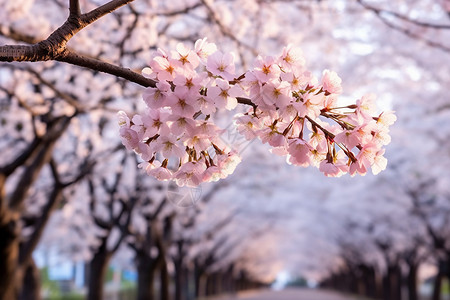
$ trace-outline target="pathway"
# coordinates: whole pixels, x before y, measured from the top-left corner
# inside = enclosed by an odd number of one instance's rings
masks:
[[[218,300],[282,300],[357,300],[358,298],[329,291],[325,291],[312,289],[285,289],[287,290],[275,291],[268,290],[266,291],[257,291],[245,292],[241,293],[237,296],[225,296],[214,299]]]

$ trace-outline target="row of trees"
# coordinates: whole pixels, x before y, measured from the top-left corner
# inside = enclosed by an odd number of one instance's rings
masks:
[[[443,281],[450,278],[449,268],[450,226],[450,209],[447,168],[448,162],[448,142],[430,134],[430,130],[425,126],[418,129],[413,122],[408,122],[393,136],[399,138],[391,155],[391,169],[372,181],[377,190],[358,189],[344,196],[356,202],[351,204],[348,199],[340,202],[351,207],[352,212],[329,211],[340,224],[339,229],[334,235],[338,248],[340,264],[325,277],[322,283],[325,286],[370,297],[376,299],[421,299],[418,284],[433,274],[425,271],[433,266],[435,272],[431,282],[433,286],[430,300],[442,299]],[[432,105],[421,114],[410,116],[411,119],[419,117],[424,124],[443,124],[449,113],[438,102],[436,107]],[[402,140],[405,127],[415,131],[414,137]],[[448,135],[447,127],[439,126],[442,135]],[[402,152],[401,148],[414,149],[414,152]]]

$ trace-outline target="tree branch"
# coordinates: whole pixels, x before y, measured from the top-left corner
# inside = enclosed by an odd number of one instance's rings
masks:
[[[145,87],[156,87],[156,82],[139,74],[140,73],[135,72],[130,69],[121,67],[93,58],[86,57],[70,51],[66,51],[66,53],[55,60],[59,61],[64,62],[97,71],[110,74],[127,80],[138,84]]]
[[[38,244],[40,239],[49,220],[52,213],[60,202],[62,198],[63,194],[63,187],[61,184],[59,176],[55,163],[52,159],[50,163],[52,172],[54,179],[53,189],[50,195],[47,203],[44,207],[42,213],[39,218],[29,239],[21,245],[19,257],[19,264],[22,266],[26,264],[31,257],[34,250]]]
[[[97,20],[103,16],[115,10],[124,5],[133,1],[134,0],[113,0],[83,15],[77,15],[78,6],[75,0],[70,0],[70,15],[64,24],[57,29],[46,39],[32,45],[10,45],[0,46],[0,61],[5,61],[9,62],[16,61],[28,61],[32,62],[41,61],[55,60],[60,56],[64,54],[67,50],[66,46],[68,41],[77,33],[84,28]]]
[[[450,25],[442,24],[434,24],[412,19],[406,16],[396,12],[378,8],[370,5],[366,3],[361,0],[357,0],[358,4],[359,3],[365,8],[372,11],[376,14],[379,15],[381,14],[390,15],[407,22],[418,26],[436,29],[450,29]]]
[[[79,0],[70,0],[69,3],[69,17],[79,17],[81,14],[81,12]]]
[[[429,24],[409,19],[407,21],[407,17],[399,15],[393,12],[388,12],[369,6],[360,0],[357,0],[363,7],[372,11],[384,24],[390,28],[400,32],[411,38],[422,41],[429,46],[439,49],[446,52],[450,52],[450,47],[435,41],[426,38],[408,29],[393,23],[386,18],[382,13],[387,13],[395,16],[398,18],[414,24],[419,26],[426,27],[431,27],[437,29],[450,29],[450,26],[444,25],[439,25]]]
[[[110,13],[119,8],[129,3],[135,1],[133,0],[113,0],[81,16],[81,19],[83,23],[87,23],[86,25],[90,24],[94,22],[105,15]]]
[[[255,48],[239,40],[230,30],[230,29],[225,26],[220,20],[217,16],[216,13],[206,0],[201,0],[202,3],[205,7],[213,22],[218,26],[220,31],[223,35],[228,37],[239,45],[243,46],[249,50],[256,56],[257,52]]]
[[[38,147],[42,142],[42,141],[41,137],[36,136],[33,140],[23,152],[12,162],[11,163],[0,168],[0,173],[4,174],[7,177],[13,173],[16,169],[24,164],[35,152]]]
[[[45,141],[40,147],[39,151],[33,161],[25,169],[17,184],[10,201],[9,206],[11,210],[19,210],[31,186],[35,181],[43,166],[50,161],[54,145],[58,139],[68,127],[72,117],[61,117],[53,122],[53,124],[49,125]]]

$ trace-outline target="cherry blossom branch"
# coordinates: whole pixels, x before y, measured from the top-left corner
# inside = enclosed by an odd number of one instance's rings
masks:
[[[201,0],[201,1],[207,10],[213,22],[216,23],[223,35],[227,36],[228,37],[239,45],[243,46],[249,50],[255,55],[257,55],[255,48],[241,41],[223,24],[217,16],[216,13],[206,0]]]
[[[48,201],[44,207],[42,213],[39,217],[34,227],[33,233],[30,236],[27,241],[22,244],[20,248],[19,263],[22,267],[26,265],[31,257],[32,254],[39,242],[52,213],[61,201],[63,194],[63,189],[66,187],[76,183],[86,176],[92,169],[95,164],[95,161],[87,161],[83,162],[79,172],[75,178],[68,182],[62,182],[59,173],[57,169],[57,165],[54,159],[51,159],[50,163],[49,163],[54,182],[52,191],[50,194]]]
[[[307,115],[304,117],[314,126],[320,129],[324,134],[332,139],[336,136],[335,135],[321,126],[321,125],[316,122],[311,118]]]
[[[433,41],[413,32],[410,30],[397,25],[392,23],[380,15],[377,15],[382,22],[387,26],[402,33],[411,38],[419,40],[430,46],[441,50],[446,52],[450,52],[450,47],[447,46],[437,42]]]
[[[402,33],[411,38],[421,40],[426,44],[432,47],[442,50],[446,52],[450,52],[450,47],[426,38],[408,29],[404,28],[389,21],[383,14],[391,15],[397,18],[416,25],[419,26],[437,29],[450,29],[450,25],[431,24],[410,19],[405,16],[401,15],[397,13],[376,8],[368,5],[361,0],[357,0],[363,7],[372,11],[386,26]]]
[[[152,15],[159,16],[171,17],[175,16],[188,13],[189,12],[192,10],[202,6],[202,4],[201,2],[197,2],[197,3],[184,7],[186,8],[171,11],[163,12],[165,11],[156,12]]]
[[[32,62],[41,61],[55,60],[62,55],[65,55],[67,50],[66,46],[68,41],[77,33],[84,28],[97,20],[103,16],[133,1],[134,0],[113,0],[85,14],[78,15],[76,1],[72,0],[70,3],[70,15],[64,24],[57,29],[46,39],[32,45],[8,45],[0,46],[0,61],[5,61],[9,62],[16,61],[28,61]]]
[[[79,17],[81,14],[81,12],[79,0],[70,0],[69,3],[69,8],[70,16],[73,17]]]
[[[84,56],[68,50],[64,53],[65,54],[55,59],[59,61],[83,67],[93,70],[101,72],[110,74],[127,80],[138,84],[145,87],[156,87],[156,83],[154,80],[147,78],[136,72],[130,69],[122,67],[106,62],[97,59]]]
[[[73,18],[69,17],[68,21],[54,32],[47,40],[37,43],[34,38],[25,36],[21,34],[13,34],[11,38],[29,43],[35,43],[29,46],[16,45],[12,46],[8,45],[4,46],[0,46],[0,61],[31,61],[54,60],[67,63],[116,76],[138,84],[145,87],[156,87],[156,81],[145,77],[130,69],[122,67],[90,57],[79,54],[65,47],[66,43],[74,34],[110,11],[115,9],[132,1],[133,0],[124,0],[120,1],[112,1],[102,6],[91,12],[79,17],[85,25],[79,25],[81,28],[76,31],[76,27],[72,29],[73,33],[69,31],[65,36],[58,33],[67,31],[66,27],[71,28]],[[51,55],[45,54],[47,53],[37,46],[51,39],[55,45]],[[70,0],[70,9],[72,17],[77,15],[77,0]],[[250,99],[239,97],[237,99],[239,103],[252,106],[256,109],[256,106]],[[227,29],[219,22],[218,24],[224,34],[241,44],[234,36],[229,34]],[[207,6],[213,18],[217,19],[213,10]],[[190,10],[195,7],[189,7]],[[68,102],[73,104],[73,101]]]
[[[51,193],[46,204],[43,208],[41,215],[39,217],[32,233],[28,240],[21,245],[19,253],[19,266],[25,266],[28,262],[31,257],[34,250],[39,242],[52,213],[60,202],[62,198],[63,194],[63,188],[56,182],[55,182]]]
[[[67,50],[66,54],[56,59],[59,61],[87,68],[93,70],[105,73],[119,77],[135,83],[140,85],[144,87],[156,87],[156,81],[145,77],[142,75],[128,68],[121,67],[107,62],[102,61],[98,59],[83,56],[74,52]],[[238,103],[251,106],[255,108],[257,107],[250,99],[242,97],[237,97]]]
[[[1,167],[0,169],[0,173],[7,177],[13,173],[17,168],[21,166],[33,155],[40,144],[41,144],[42,140],[40,137],[36,136],[33,140],[19,156],[13,161],[11,163]]]
[[[87,183],[88,183],[89,194],[90,196],[89,205],[89,209],[93,220],[96,225],[102,229],[107,230],[111,229],[110,228],[110,223],[105,221],[97,216],[96,216],[95,212],[96,204],[95,198],[96,200],[94,184],[92,180],[93,179],[88,179]]]
[[[108,14],[125,5],[134,1],[135,0],[113,0],[85,14],[80,17],[83,22],[88,24],[86,24],[86,26],[94,22],[100,18]]]
[[[30,68],[26,69],[35,76],[41,83],[49,88],[59,97],[75,108],[78,112],[84,112],[85,110],[86,109],[79,105],[78,101],[74,98],[65,93],[62,92],[55,87],[55,85],[43,78],[39,73],[34,70]]]
[[[396,12],[383,9],[372,6],[366,3],[361,0],[357,0],[358,4],[359,3],[365,8],[372,11],[376,14],[379,15],[381,14],[390,15],[407,22],[418,26],[431,28],[436,29],[450,29],[450,25],[444,24],[434,24],[412,19],[406,16]]]
[[[23,174],[19,180],[14,191],[11,196],[11,200],[8,206],[13,210],[19,210],[22,204],[25,199],[26,195],[32,184],[34,182],[43,166],[50,161],[54,145],[58,139],[68,127],[72,118],[73,117],[61,117],[53,122],[53,124],[49,125],[49,130],[46,135],[44,144],[39,146],[39,151],[33,161],[25,169]]]
[[[0,26],[0,35],[1,35],[9,39],[11,39],[17,41],[24,42],[28,44],[35,44],[39,42],[40,40],[33,36],[28,35],[24,33],[16,31],[14,28],[8,28],[8,30],[4,30],[2,26]]]

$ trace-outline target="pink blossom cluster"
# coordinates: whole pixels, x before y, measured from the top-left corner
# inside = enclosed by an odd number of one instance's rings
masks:
[[[338,106],[338,95],[342,93],[341,80],[335,72],[325,70],[320,83],[305,67],[305,62],[300,51],[288,45],[279,57],[257,57],[253,69],[246,73],[243,82],[251,100],[256,105],[246,113],[235,116],[235,122],[239,132],[249,139],[258,138],[272,146],[271,151],[276,154],[286,156],[289,163],[301,166],[315,165],[327,176],[337,177],[347,173],[365,175],[370,167],[375,175],[385,168],[387,163],[383,146],[390,142],[389,127],[397,120],[392,111],[377,114],[373,95],[366,95],[351,105]]]
[[[203,182],[214,181],[224,178],[233,172],[240,160],[240,156],[221,141],[220,136],[223,132],[213,121],[213,113],[220,109],[234,109],[237,104],[236,97],[244,93],[239,86],[230,84],[235,76],[234,56],[230,53],[223,53],[205,39],[196,41],[194,50],[178,44],[175,51],[167,52],[159,48],[150,61],[150,67],[143,70],[144,75],[156,81],[156,87],[148,87],[142,96],[147,107],[144,113],[135,115],[130,119],[124,111],[118,112],[121,138],[126,148],[135,151],[145,161],[141,165],[149,175],[161,180],[175,180],[179,186],[196,186]]]
[[[215,45],[203,39],[196,42],[193,50],[179,43],[175,51],[167,52],[159,48],[149,63],[150,67],[143,70],[143,74],[156,82],[155,86],[147,88],[142,97],[147,107],[144,113],[134,115],[131,119],[123,112],[119,112],[120,135],[126,148],[135,151],[145,161],[141,165],[149,175],[161,180],[175,180],[178,185],[196,186],[203,182],[214,181],[232,174],[240,159],[238,154],[221,141],[220,136],[224,131],[213,122],[214,113],[221,109],[233,110],[239,102],[253,106],[245,113],[235,115],[235,123],[239,132],[248,139],[258,138],[272,146],[271,151],[278,155],[286,156],[289,163],[302,166],[316,165],[325,175],[337,177],[347,173],[365,175],[370,167],[375,175],[387,167],[383,147],[390,142],[389,127],[397,120],[393,112],[376,113],[374,95],[367,95],[350,105],[338,105],[338,95],[342,93],[341,80],[335,72],[325,70],[320,82],[305,67],[305,61],[300,51],[287,45],[278,57],[257,57],[253,69],[240,76],[236,76],[233,54],[220,52]]]

